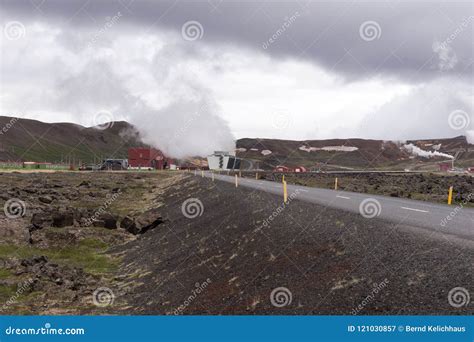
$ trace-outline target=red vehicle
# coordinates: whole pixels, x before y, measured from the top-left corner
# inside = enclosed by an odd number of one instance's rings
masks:
[[[134,148],[130,148],[128,151],[128,162],[130,167],[135,168],[143,168],[158,169],[160,170],[168,168],[173,161],[167,157],[159,150],[153,148],[139,147]]]

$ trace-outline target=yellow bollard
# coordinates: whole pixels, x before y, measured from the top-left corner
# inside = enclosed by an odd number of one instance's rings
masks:
[[[453,187],[454,186],[450,186],[448,196],[448,205],[451,205],[452,203]]]
[[[235,187],[238,187],[238,177],[236,173],[235,176]]]
[[[282,183],[286,182],[285,181],[285,177],[286,176],[282,175]]]
[[[287,203],[288,198],[287,189],[287,185],[286,181],[283,181],[283,191],[284,199],[284,203]]]
[[[335,180],[335,184],[334,189],[337,190],[338,186],[338,179],[336,176]]]

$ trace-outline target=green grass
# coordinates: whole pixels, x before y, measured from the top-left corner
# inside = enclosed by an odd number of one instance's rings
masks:
[[[42,249],[34,247],[7,245],[0,245],[0,258],[6,258],[10,256],[17,256],[23,258],[29,258],[35,256],[44,255],[51,261],[60,264],[69,265],[83,268],[86,272],[94,274],[108,274],[115,271],[118,266],[118,262],[103,253],[107,248],[107,244],[97,239],[88,238],[80,241],[76,244],[62,248],[52,248]]]
[[[15,295],[17,288],[16,290],[16,286],[0,285],[0,302],[3,303],[4,303],[10,299],[8,298],[10,298]]]
[[[6,279],[12,276],[12,273],[8,270],[4,268],[0,268],[0,279]]]

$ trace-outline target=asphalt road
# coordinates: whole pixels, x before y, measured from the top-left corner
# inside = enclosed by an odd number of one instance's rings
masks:
[[[327,206],[360,214],[369,219],[375,217],[395,223],[428,229],[470,240],[474,240],[474,208],[464,208],[454,205],[449,206],[420,201],[376,195],[307,187],[288,184],[288,198]],[[283,187],[281,183],[247,178],[238,178],[239,185],[275,194],[281,195],[283,200]],[[214,179],[231,183],[235,183],[235,177],[231,176],[214,174]],[[212,175],[208,172],[203,175],[211,179]]]

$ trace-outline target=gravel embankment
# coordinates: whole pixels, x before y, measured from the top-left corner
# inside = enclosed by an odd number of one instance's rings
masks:
[[[375,219],[367,219],[358,215],[295,200],[283,209],[281,197],[241,187],[237,189],[231,184],[190,176],[164,194],[165,202],[161,214],[165,221],[155,229],[114,250],[123,254],[122,272],[127,280],[121,300],[126,301],[129,307],[117,313],[140,314],[413,314],[474,314],[472,303],[457,309],[448,303],[448,292],[455,287],[463,287],[472,293],[474,247],[472,243],[411,227],[397,225]],[[291,303],[281,307],[273,306],[270,299],[273,290],[285,286],[291,293]],[[197,198],[203,205],[194,219],[183,216],[182,203],[189,198]],[[275,299],[285,300],[284,295]]]

